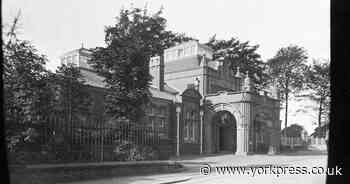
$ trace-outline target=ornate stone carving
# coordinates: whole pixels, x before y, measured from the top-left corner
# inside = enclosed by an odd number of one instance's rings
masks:
[[[249,76],[249,71],[247,71],[246,74],[244,81],[243,88],[244,91],[253,91],[253,84],[250,77]]]
[[[199,90],[200,81],[199,77],[196,77],[194,80],[194,86],[196,90]]]

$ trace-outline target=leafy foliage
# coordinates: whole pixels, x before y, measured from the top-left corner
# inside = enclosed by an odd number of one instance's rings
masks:
[[[38,130],[43,124],[47,123],[47,118],[54,112],[61,112],[66,114],[70,111],[75,113],[85,111],[83,109],[88,107],[87,98],[83,88],[83,82],[80,77],[79,71],[76,68],[63,66],[58,70],[56,74],[48,72],[44,66],[47,61],[46,57],[38,53],[34,46],[28,41],[19,39],[16,34],[16,27],[19,19],[18,15],[14,20],[13,24],[5,35],[2,45],[4,55],[3,56],[4,62],[3,62],[4,100],[5,125],[7,146],[10,153],[10,158],[15,160],[30,159],[34,156],[40,157],[29,153],[33,151],[41,150],[39,142],[42,132]]]
[[[319,126],[315,128],[313,135],[315,137],[321,138],[325,138],[327,133],[327,128],[329,131],[329,124],[324,124],[323,126]]]
[[[281,93],[285,95],[290,93],[296,92],[302,89],[304,81],[304,74],[307,68],[306,61],[308,57],[305,49],[295,45],[291,45],[280,49],[274,57],[268,61],[270,71],[269,72],[272,76],[277,82],[277,84],[281,91]],[[282,98],[286,98],[286,96],[282,96]]]
[[[27,41],[18,39],[18,38],[15,32],[19,17],[19,16],[14,19],[13,24],[10,29],[6,34],[2,45],[3,49],[3,61],[4,101],[5,123],[7,141],[10,151],[16,151],[15,147],[26,142],[31,141],[26,134],[27,130],[24,125],[27,124],[36,124],[43,121],[43,116],[48,113],[48,104],[44,101],[48,97],[46,80],[47,72],[44,67],[47,60],[45,56],[39,54],[33,45]]]
[[[279,88],[282,94],[281,98],[285,101],[285,127],[287,127],[288,113],[288,100],[290,93],[296,93],[301,90],[305,81],[304,74],[307,69],[306,61],[308,57],[305,49],[301,47],[295,45],[291,45],[284,48],[279,49],[277,53],[273,58],[268,61],[269,68],[269,72],[272,78],[276,84]]]
[[[262,89],[266,87],[268,80],[268,76],[266,72],[266,64],[261,60],[261,56],[256,52],[259,47],[258,45],[251,46],[248,41],[246,42],[242,42],[236,38],[232,38],[228,40],[217,40],[215,35],[205,44],[213,49],[214,49],[214,60],[219,60],[230,61],[230,70],[236,70],[236,67],[240,67],[241,72],[249,71],[250,75],[255,75],[252,78],[258,89]]]
[[[297,124],[293,124],[288,127],[283,129],[282,132],[285,135],[287,135],[287,137],[301,137],[302,132],[304,129],[303,127]]]
[[[68,115],[77,114],[83,114],[90,113],[91,102],[91,98],[84,85],[85,81],[78,68],[73,64],[69,64],[67,65],[63,65],[58,68],[55,74],[51,74],[50,82],[54,95],[53,101],[54,111]]]
[[[323,63],[314,60],[313,64],[309,69],[305,76],[306,77],[306,81],[305,85],[307,90],[310,91],[308,94],[301,96],[307,97],[312,100],[318,103],[319,104],[318,111],[318,125],[321,126],[322,122],[322,120],[328,121],[329,112],[330,108],[330,67],[329,62]]]
[[[182,41],[187,41],[192,39],[182,34],[173,33],[165,30],[166,23],[166,19],[161,17],[162,9],[154,14],[149,15],[146,9],[133,8],[129,10],[122,9],[117,19],[117,23],[113,26],[106,27],[105,34],[105,39],[106,47],[99,47],[94,49],[90,63],[97,71],[100,75],[104,77],[107,84],[108,92],[106,96],[106,113],[115,118],[131,120],[136,121],[144,115],[143,109],[144,105],[148,103],[149,99],[148,89],[151,79],[148,69],[148,64],[150,56],[160,55],[164,49]]]
[[[113,149],[114,156],[113,160],[120,161],[130,161],[149,160],[154,160],[159,159],[159,153],[153,147],[146,145],[137,145],[132,143],[132,142],[125,141],[121,143],[116,145],[114,151]]]

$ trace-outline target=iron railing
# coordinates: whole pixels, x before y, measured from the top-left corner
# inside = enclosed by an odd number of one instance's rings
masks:
[[[37,154],[41,154],[43,158],[40,162],[76,162],[91,161],[89,162],[120,160],[118,157],[122,152],[127,155],[131,155],[134,147],[135,148],[142,146],[154,147],[160,144],[162,136],[167,133],[159,129],[137,124],[138,123],[115,121],[107,121],[103,116],[90,115],[80,118],[74,116],[70,118],[63,115],[55,114],[48,117],[40,124],[23,125],[27,129],[33,131],[34,142],[30,143],[32,150],[29,152],[37,152]]]

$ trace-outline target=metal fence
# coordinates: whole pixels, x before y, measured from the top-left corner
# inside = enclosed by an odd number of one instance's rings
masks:
[[[305,141],[299,137],[289,137],[281,136],[281,142],[282,146],[286,146],[291,147],[301,146],[305,145],[306,141]]]
[[[309,138],[310,140],[310,144],[313,145],[326,145],[326,139],[323,137],[311,137]]]
[[[123,160],[122,158],[118,158],[118,155],[130,156],[136,147],[144,146],[153,147],[160,144],[161,135],[165,135],[161,130],[128,122],[115,122],[107,121],[102,116],[90,115],[81,118],[75,117],[69,118],[66,116],[55,114],[47,118],[42,124],[32,125],[26,128],[35,132],[36,136],[35,141],[29,146],[34,150],[42,155],[47,155],[47,156],[41,156],[46,159],[41,160],[41,162],[66,162],[99,161]]]

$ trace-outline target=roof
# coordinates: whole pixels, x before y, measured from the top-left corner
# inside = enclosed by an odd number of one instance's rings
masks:
[[[60,56],[60,58],[71,55],[71,54],[76,53],[82,53],[86,55],[92,54],[90,53],[92,52],[88,49],[84,48],[78,48],[80,49],[76,49],[66,52]]]
[[[101,88],[105,88],[107,84],[108,83],[104,82],[104,77],[100,76],[95,72],[81,68],[80,71],[85,81],[85,84],[88,85],[95,87]],[[158,89],[153,87],[149,87],[149,90],[152,96],[152,97],[164,99],[173,101],[174,99],[175,101],[176,94],[180,93],[179,92],[173,88],[166,84],[165,83],[164,90],[165,91],[161,91]]]
[[[213,51],[215,50],[210,47],[204,44],[200,44],[199,42],[199,46],[206,49],[212,51],[210,52],[215,52]]]
[[[166,52],[171,50],[175,50],[179,48],[182,48],[184,46],[193,45],[197,45],[199,47],[203,48],[207,50],[209,50],[213,52],[214,50],[210,47],[206,45],[203,43],[199,43],[199,41],[197,40],[188,40],[190,41],[183,42],[176,45],[168,48],[163,51]]]
[[[176,95],[165,91],[160,91],[160,90],[153,87],[149,87],[149,90],[152,96],[152,97],[157,98],[164,99],[168,100],[175,101],[176,97]]]
[[[179,92],[179,91],[171,87],[167,84],[165,82],[164,87],[164,91],[168,92],[172,94],[178,94]]]
[[[89,85],[94,87],[105,88],[107,83],[105,82],[104,81],[104,77],[100,76],[95,72],[82,68],[81,67],[80,72],[83,77],[85,81],[85,84]]]

